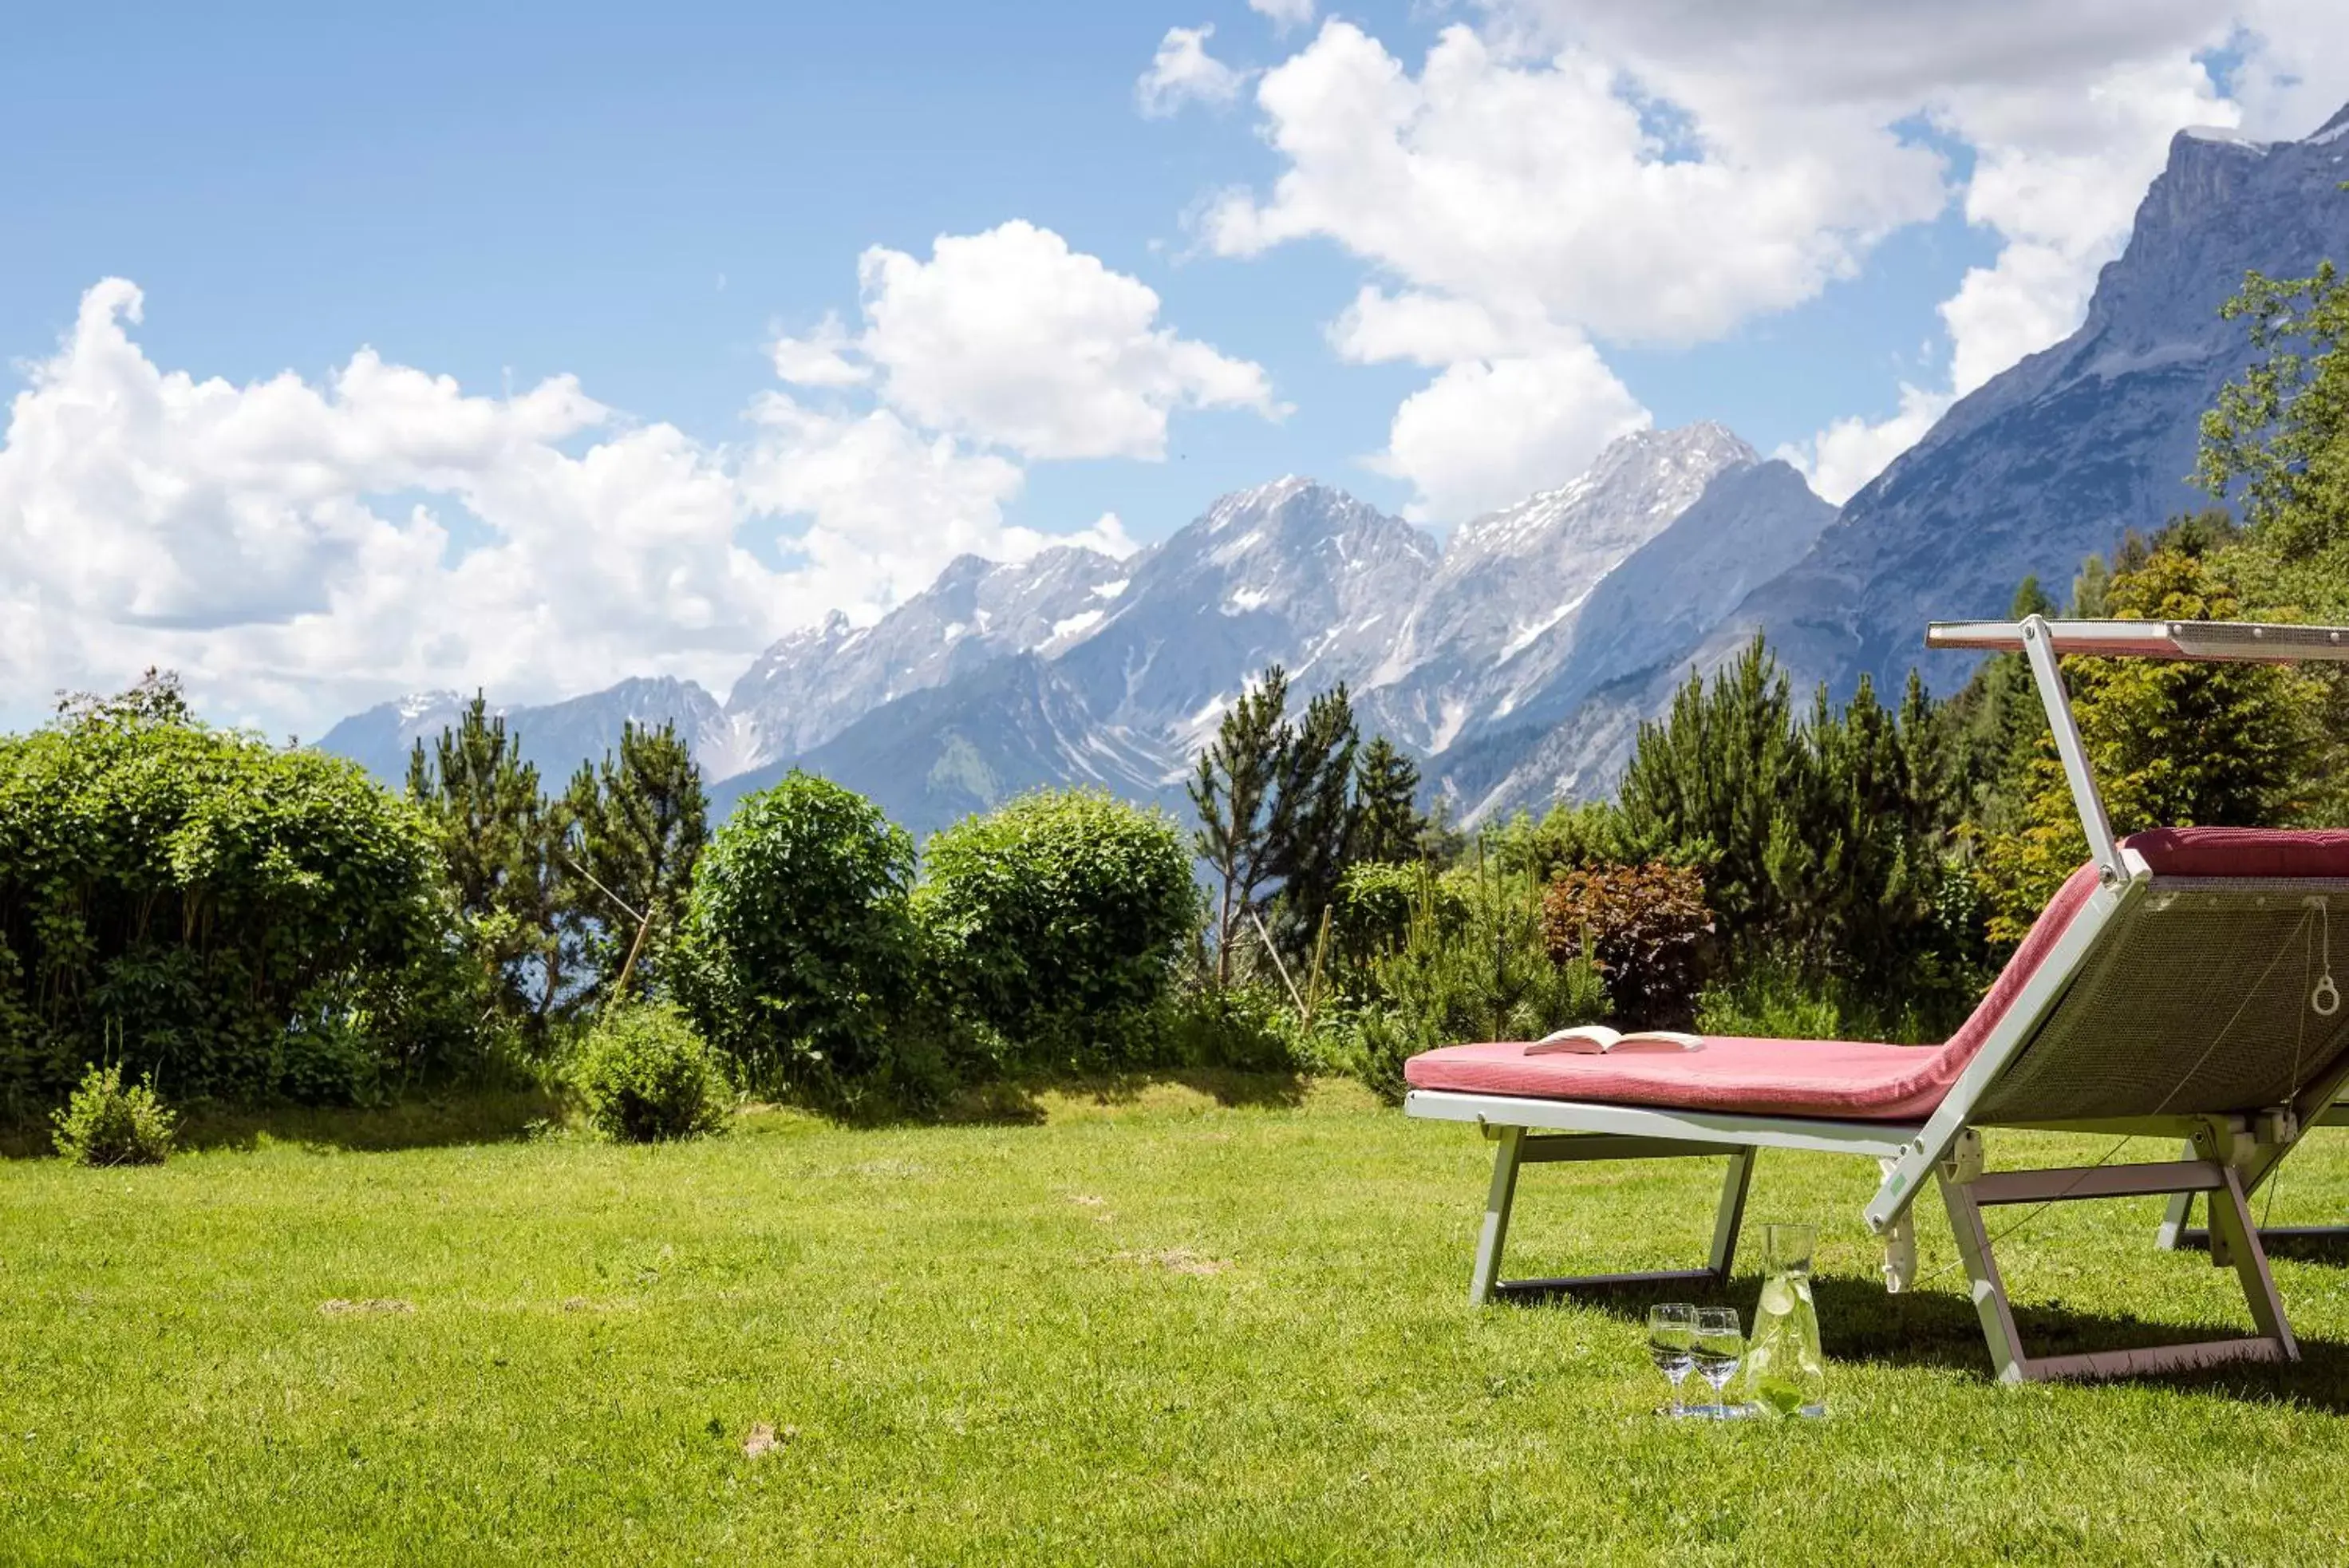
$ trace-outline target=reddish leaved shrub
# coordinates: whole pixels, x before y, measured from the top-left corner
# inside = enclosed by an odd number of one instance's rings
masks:
[[[1543,936],[1552,958],[1562,964],[1588,955],[1604,982],[1618,1024],[1626,1028],[1686,1028],[1692,1023],[1713,925],[1700,874],[1692,867],[1652,862],[1635,866],[1608,866],[1561,872],[1544,893]]]

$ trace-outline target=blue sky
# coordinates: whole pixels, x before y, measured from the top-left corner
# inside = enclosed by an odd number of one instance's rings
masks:
[[[1170,462],[1081,462],[1035,471],[1012,515],[1052,531],[1116,510],[1143,540],[1180,525],[1220,491],[1305,471],[1399,510],[1410,486],[1362,466],[1418,376],[1406,367],[1336,364],[1323,336],[1363,270],[1326,243],[1244,262],[1197,254],[1185,214],[1218,187],[1267,181],[1277,166],[1242,110],[1143,119],[1133,87],[1169,21],[1147,6],[1039,3],[998,9],[920,3],[868,6],[671,5],[651,26],[638,6],[409,6],[366,16],[331,6],[246,7],[226,25],[189,13],[49,7],[0,64],[0,135],[57,155],[0,164],[0,217],[21,243],[0,248],[0,343],[13,359],[44,354],[70,326],[79,293],[102,275],[130,277],[149,296],[142,340],[159,364],[245,382],[288,368],[316,377],[363,345],[486,391],[568,370],[603,402],[718,441],[737,436],[743,405],[771,380],[765,340],[855,302],[854,258],[873,243],[918,252],[933,238],[1025,217],[1149,284],[1179,330],[1262,363],[1294,411],[1278,424],[1216,411],[1181,418]],[[1766,451],[1852,412],[1888,411],[1939,326],[1933,306],[1997,247],[1954,212],[1899,237],[1863,275],[1718,343],[1629,353],[1618,369],[1664,425],[1717,418]],[[1299,41],[1237,4],[1189,7],[1178,19],[1213,22],[1234,60],[1276,60]],[[1348,10],[1401,53],[1423,51],[1441,14],[1393,5]]]
[[[0,565],[20,563],[17,634],[0,638],[0,716],[160,657],[234,715],[300,722],[404,684],[491,680],[529,697],[654,668],[722,682],[762,641],[838,600],[863,616],[919,585],[947,542],[1011,554],[1113,514],[1133,541],[1160,538],[1226,490],[1302,471],[1437,525],[1578,472],[1609,431],[1714,418],[1845,493],[1991,369],[2068,328],[2177,123],[2208,118],[2281,135],[2332,87],[2264,42],[2292,6],[2096,0],[2044,37],[2037,8],[2001,0],[1964,23],[1927,26],[1887,5],[1520,1],[1315,7],[1306,0],[977,6],[756,5],[47,7],[14,17],[1,69],[0,338],[20,402],[0,452]],[[988,236],[1017,220],[1152,291],[1140,421],[1117,434],[1004,433],[968,364],[925,403],[902,392],[923,374],[860,313],[859,255],[885,246],[922,282],[939,236]],[[462,390],[332,408],[330,389],[361,348]],[[815,337],[833,312],[859,369],[809,387],[778,381],[776,339]],[[926,532],[878,469],[926,450],[965,522]],[[1364,288],[1452,324],[1343,344],[1347,310]],[[1206,67],[1145,115],[1136,82],[1186,28]],[[462,463],[378,452],[441,418],[473,432]],[[1330,131],[1398,89],[1414,96],[1389,146]],[[503,637],[418,624],[441,600],[540,628]],[[902,440],[841,478],[841,434],[868,418]],[[562,418],[511,400],[563,376],[598,409]],[[70,410],[150,400],[159,411],[93,436]],[[495,543],[513,547],[498,580],[430,580]],[[660,480],[542,471],[599,451]],[[773,452],[776,395],[823,427]],[[671,596],[616,633],[601,594]],[[549,550],[635,562],[588,586]],[[90,316],[83,295],[113,277],[144,295]],[[2328,48],[2329,7],[2304,5],[2299,49]],[[320,406],[249,395],[290,370]],[[1629,103],[1659,142],[1622,141],[1609,114]],[[1098,389],[1071,369],[1054,408],[1080,410]],[[417,506],[448,534],[436,567]],[[418,579],[409,602],[379,582],[404,570]]]

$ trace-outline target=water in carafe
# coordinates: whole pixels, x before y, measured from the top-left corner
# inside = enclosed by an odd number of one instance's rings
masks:
[[[1763,1226],[1765,1277],[1742,1371],[1744,1402],[1757,1415],[1766,1417],[1820,1416],[1826,1409],[1825,1371],[1811,1278],[1816,1226],[1771,1224]]]

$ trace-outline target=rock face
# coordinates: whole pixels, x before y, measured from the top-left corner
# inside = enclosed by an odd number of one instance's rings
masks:
[[[1756,583],[1796,559],[1834,514],[1785,463],[1766,462],[1724,428],[1701,425],[1626,437],[1573,483],[1466,524],[1446,550],[1424,532],[1334,489],[1295,476],[1221,498],[1194,523],[1127,563],[1067,547],[1016,566],[957,559],[932,587],[864,628],[838,617],[773,645],[737,683],[724,706],[683,683],[636,681],[564,703],[506,713],[550,779],[615,744],[622,720],[675,719],[694,742],[719,811],[798,764],[866,792],[917,834],[1037,784],[1085,783],[1179,808],[1191,760],[1237,694],[1269,664],[1281,663],[1303,693],[1350,684],[1366,724],[1438,761],[1448,788],[1475,806],[1512,779],[1544,732],[1664,637],[1681,650]],[[414,739],[456,721],[458,696],[435,692],[346,720],[323,743],[397,778]]]
[[[1099,722],[1125,731],[1155,735],[1185,759],[1248,680],[1269,663],[1281,662],[1299,686],[1316,690],[1361,679],[1383,659],[1414,599],[1436,568],[1442,551],[1432,536],[1341,492],[1292,476],[1225,498],[1137,561],[1129,585],[1101,626],[1057,660]]]
[[[2034,573],[2060,598],[2085,554],[2111,551],[2127,529],[2148,530],[2211,501],[2185,482],[2194,468],[2200,415],[2251,358],[2243,326],[2218,315],[2250,269],[2296,277],[2349,252],[2349,109],[2305,141],[2267,144],[2189,130],[2174,139],[2167,168],[2147,191],[2125,254],[2104,270],[2082,326],[2070,337],[2012,368],[1963,400],[1918,444],[1857,495],[1804,562],[1754,594],[1704,639],[1696,661],[1709,666],[1762,628],[1802,683],[1824,680],[1840,695],[1865,671],[1889,686],[1916,663],[1940,690],[1962,680],[1968,665],[1955,654],[1920,659],[1927,620],[2003,614],[2022,577]]]
[[[852,628],[843,614],[776,643],[736,682],[725,706],[739,748],[729,773],[748,771],[818,747],[866,713],[904,695],[942,685],[1006,656],[1046,650],[1081,637],[1102,619],[1124,586],[1125,567],[1107,555],[1079,547],[1059,547],[1016,566],[965,556],[951,563],[934,584],[869,628]]]
[[[1557,687],[1580,642],[1582,619],[1599,588],[1620,565],[1668,530],[1720,476],[1758,465],[1754,451],[1720,424],[1698,423],[1677,431],[1643,432],[1617,441],[1578,480],[1461,526],[1381,663],[1361,680],[1367,711],[1391,737],[1424,753],[1443,753],[1458,740],[1529,722],[1526,706],[1557,701]],[[1806,545],[1833,512],[1814,497]]]

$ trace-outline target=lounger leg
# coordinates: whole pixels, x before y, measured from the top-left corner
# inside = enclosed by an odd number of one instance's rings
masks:
[[[1745,1146],[1731,1151],[1716,1215],[1716,1226],[1709,1254],[1709,1266],[1718,1286],[1729,1283],[1756,1151]]]
[[[1483,1305],[1492,1297],[1497,1280],[1515,1193],[1526,1134],[1523,1127],[1498,1127],[1494,1168],[1470,1284],[1470,1304]]]
[[[1913,1210],[1904,1210],[1884,1232],[1885,1257],[1883,1273],[1887,1293],[1903,1293],[1914,1284],[1917,1267],[1916,1241]],[[1895,1158],[1879,1159],[1879,1168],[1888,1179],[1899,1164]]]
[[[2224,1190],[2211,1192],[2207,1199],[2211,1222],[2213,1255],[2223,1250],[2232,1261],[2260,1335],[2279,1345],[2284,1360],[2298,1361],[2300,1353],[2288,1323],[2238,1176],[2231,1168],[2224,1168]]]
[[[2157,1245],[2161,1251],[2177,1251],[2184,1242],[2190,1226],[2194,1195],[2190,1193],[2180,1193],[2173,1196],[2166,1206],[2164,1219],[2157,1233]]]
[[[1939,1179],[1999,1382],[2169,1373],[2242,1362],[2292,1363],[2300,1357],[2235,1168],[2211,1158],[2135,1165],[1982,1173],[1979,1156],[1961,1145],[1960,1157],[1942,1168]],[[2254,1335],[2127,1349],[2041,1356],[2024,1354],[1982,1214],[1989,1206],[2203,1193],[2213,1219],[2213,1239],[2236,1271],[2256,1326]]]
[[[1962,1262],[1971,1281],[1971,1295],[1985,1335],[1996,1381],[2011,1384],[2024,1380],[2025,1373],[2019,1335],[1978,1205],[1971,1188],[1982,1170],[1979,1136],[1970,1130],[1961,1136],[1951,1159],[1936,1176]]]

